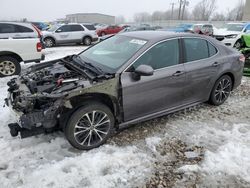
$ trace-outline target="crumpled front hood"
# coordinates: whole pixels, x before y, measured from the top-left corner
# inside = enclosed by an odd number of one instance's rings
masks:
[[[72,69],[64,64],[59,60],[56,62],[50,62],[30,67],[27,72],[20,76],[20,81],[25,84],[26,84],[29,89],[30,89],[31,93],[43,93],[54,94],[63,92],[71,90],[75,88],[79,87],[79,84],[86,84],[90,85],[90,83],[88,79],[78,72]]]

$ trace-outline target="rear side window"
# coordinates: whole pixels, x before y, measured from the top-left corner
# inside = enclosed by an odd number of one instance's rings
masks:
[[[1,34],[6,33],[16,33],[16,29],[14,25],[12,24],[7,24],[4,23],[0,24],[0,32]]]
[[[209,42],[208,43],[209,53],[210,57],[213,56],[217,53],[217,49]]]
[[[187,38],[189,39],[184,39],[184,44],[186,55],[186,62],[189,62],[204,59],[209,57],[209,51],[208,47],[207,42],[206,40],[195,38]]]
[[[75,32],[80,31],[84,31],[83,27],[79,25],[70,25],[70,31]]]
[[[89,30],[96,30],[96,28],[92,25],[84,25],[84,27],[85,27]]]
[[[16,29],[18,33],[28,33],[35,32],[31,29],[23,26],[17,25],[16,25]]]

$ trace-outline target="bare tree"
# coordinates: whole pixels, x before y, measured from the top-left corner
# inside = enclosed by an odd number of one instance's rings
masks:
[[[116,17],[115,20],[116,24],[122,24],[126,22],[126,20],[124,16],[120,15]]]
[[[148,22],[151,21],[151,15],[147,12],[143,12],[139,13],[136,13],[134,16],[134,21],[140,23],[144,22]]]
[[[153,11],[152,18],[151,17],[152,21],[158,21],[166,19],[165,18],[165,13],[161,11],[155,11],[154,13]]]
[[[213,21],[225,21],[226,20],[226,16],[223,14],[219,13],[215,13],[213,17],[212,18]]]
[[[209,20],[216,9],[216,1],[218,0],[201,0],[195,7],[193,11],[193,15],[195,20],[209,21],[207,20]]]
[[[245,3],[243,0],[240,0],[238,4],[237,3],[236,7],[231,10],[228,10],[228,12],[226,18],[227,20],[232,21],[241,21],[243,18]]]

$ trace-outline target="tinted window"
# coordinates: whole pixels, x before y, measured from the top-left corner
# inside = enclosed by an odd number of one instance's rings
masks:
[[[84,31],[83,27],[79,25],[70,25],[70,31],[74,32],[77,31]]]
[[[89,30],[96,30],[96,28],[92,25],[83,25]]]
[[[187,38],[189,39],[184,39],[184,43],[186,54],[186,62],[189,62],[204,59],[209,57],[209,52],[207,42],[206,40],[194,38]]]
[[[154,70],[179,64],[179,44],[177,39],[173,40],[172,40],[161,43],[155,46],[148,51],[135,62],[132,69],[136,69],[138,66],[143,64],[146,65],[150,65]]]
[[[10,24],[0,24],[0,33],[16,33],[16,29],[14,25]]]
[[[217,53],[217,49],[210,43],[208,41],[209,53],[210,57],[213,56]]]
[[[34,32],[32,29],[22,26],[16,25],[16,28],[17,32],[21,33],[25,33]]]
[[[70,32],[70,26],[69,25],[65,25],[61,27],[56,31],[61,30],[61,32]]]

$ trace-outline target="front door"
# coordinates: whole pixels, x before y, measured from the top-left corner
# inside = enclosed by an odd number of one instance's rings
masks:
[[[124,120],[127,121],[132,120],[149,115],[160,112],[165,110],[174,108],[182,105],[183,91],[182,87],[185,81],[184,65],[180,63],[179,39],[174,39],[172,40],[168,40],[156,45],[149,50],[143,55],[121,75],[122,93],[123,98]],[[138,66],[143,64],[151,66],[154,70],[154,74],[151,76],[142,76],[140,80],[135,80],[132,76],[133,72]]]

